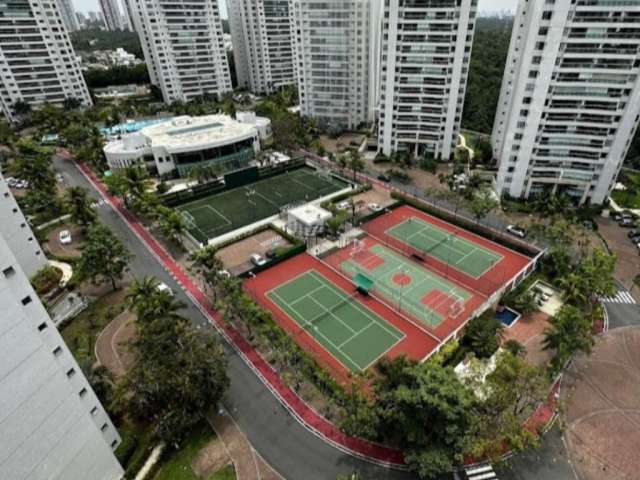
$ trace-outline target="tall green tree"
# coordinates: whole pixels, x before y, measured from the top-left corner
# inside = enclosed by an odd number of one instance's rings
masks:
[[[193,263],[192,269],[203,278],[206,288],[212,296],[214,304],[218,299],[218,295],[217,291],[220,284],[225,275],[223,275],[224,266],[222,262],[218,257],[216,248],[212,246],[207,246],[193,253],[190,258]]]
[[[97,217],[96,211],[91,205],[93,201],[89,196],[88,192],[84,187],[74,186],[66,190],[64,198],[64,204],[67,211],[71,216],[72,220],[83,228],[86,228],[95,222]]]
[[[504,331],[504,325],[493,316],[493,311],[489,310],[488,312],[469,321],[464,331],[464,335],[460,343],[469,347],[475,354],[479,358],[489,358],[497,350]]]
[[[149,422],[157,435],[171,447],[178,447],[193,429],[211,412],[215,410],[230,383],[226,371],[227,363],[221,346],[211,332],[199,331],[189,327],[186,320],[171,321],[158,319],[138,327],[138,337],[132,346],[134,363],[118,386],[117,395],[119,405],[134,418]]]
[[[128,270],[128,266],[133,256],[107,226],[95,224],[88,229],[85,241],[81,249],[82,255],[78,264],[78,273],[82,279],[89,279],[95,286],[109,281],[114,291],[117,287],[117,281],[122,279],[124,275]]]
[[[552,367],[557,371],[562,368],[569,358],[576,352],[582,351],[589,354],[594,344],[591,319],[583,312],[579,309],[571,305],[565,304],[560,309],[549,321],[550,327],[544,330],[543,349],[554,350],[555,355],[552,361]]]

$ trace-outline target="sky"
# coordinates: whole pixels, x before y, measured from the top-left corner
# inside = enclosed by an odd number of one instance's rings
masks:
[[[518,0],[479,0],[479,9],[481,13],[496,12],[500,12],[505,11],[514,12]],[[98,0],[73,0],[73,3],[77,11],[85,12],[92,11],[98,11],[99,9]],[[222,16],[226,18],[226,1],[222,0],[220,3]]]

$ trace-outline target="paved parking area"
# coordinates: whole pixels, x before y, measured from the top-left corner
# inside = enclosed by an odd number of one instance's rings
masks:
[[[283,237],[274,230],[268,229],[246,238],[220,249],[217,253],[218,258],[221,260],[225,268],[232,274],[238,274],[251,269],[252,265],[249,259],[251,254],[256,253],[264,257],[269,250],[289,246],[290,242]]]
[[[598,231],[606,241],[610,249],[617,254],[618,258],[614,275],[631,294],[638,301],[640,301],[640,287],[634,284],[634,278],[640,274],[640,258],[638,250],[632,243],[627,236],[629,229],[620,227],[616,222],[611,219],[601,217],[596,220],[598,225]]]

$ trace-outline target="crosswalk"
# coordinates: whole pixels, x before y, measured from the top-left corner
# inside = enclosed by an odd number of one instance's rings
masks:
[[[465,471],[468,480],[497,480],[498,478],[493,469],[491,464],[483,464],[485,465],[476,466],[468,468]]]
[[[612,303],[635,304],[637,303],[635,299],[631,296],[631,294],[626,291],[618,291],[615,296],[611,297],[603,297],[601,302]]]

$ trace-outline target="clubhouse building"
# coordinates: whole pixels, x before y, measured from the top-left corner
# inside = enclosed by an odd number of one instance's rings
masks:
[[[251,113],[238,115],[238,121],[227,115],[210,115],[197,117],[181,116],[148,126],[134,133],[122,136],[106,145],[104,151],[110,169],[115,170],[143,161],[152,174],[183,177],[187,176],[194,168],[211,168],[219,174],[245,167],[255,158],[256,153],[260,151],[260,141],[268,138],[271,134],[270,120]]]

